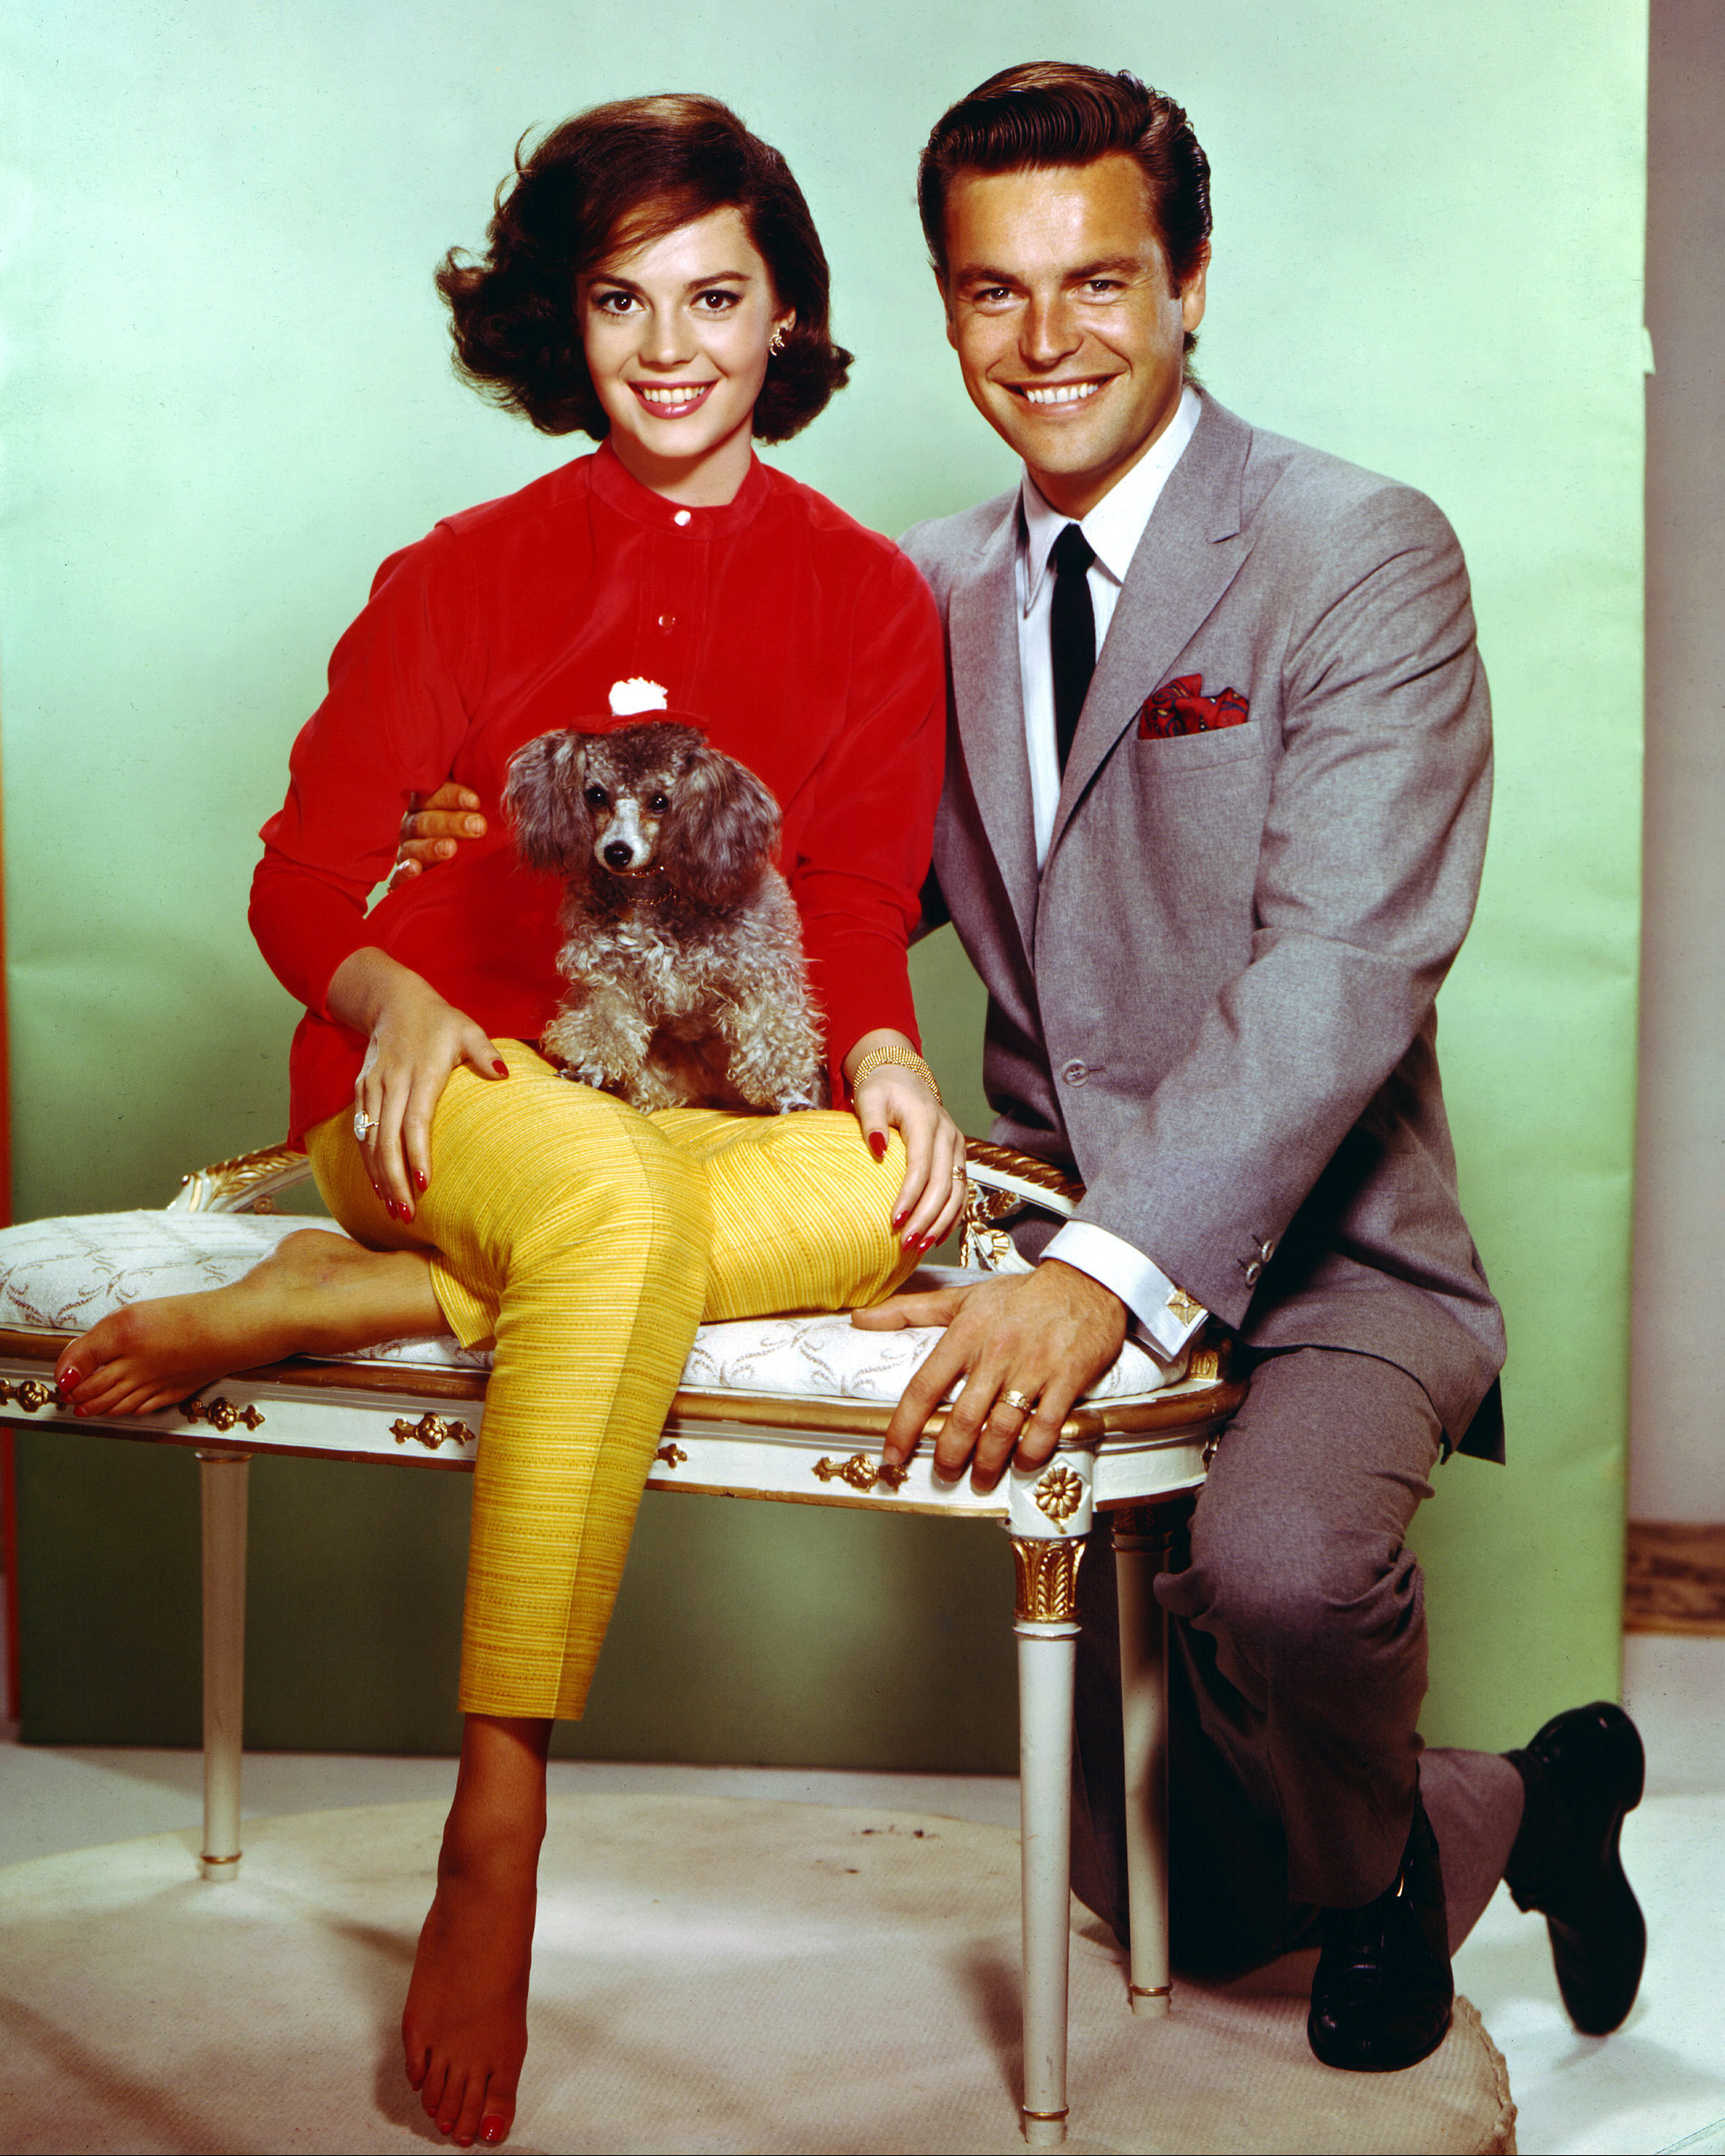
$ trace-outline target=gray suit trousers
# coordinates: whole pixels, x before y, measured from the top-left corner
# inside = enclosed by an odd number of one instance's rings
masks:
[[[1318,1908],[1361,1906],[1389,1885],[1400,1862],[1419,1791],[1434,1825],[1444,1869],[1452,1946],[1460,1943],[1491,1898],[1521,1821],[1522,1781],[1497,1754],[1422,1748],[1416,1725],[1427,1682],[1423,1576],[1404,1538],[1441,1448],[1441,1429],[1424,1389],[1399,1368],[1368,1355],[1304,1348],[1258,1358],[1247,1402],[1222,1437],[1191,1523],[1189,1563],[1158,1578],[1157,1595],[1170,1614],[1171,1923],[1174,1964],[1192,1975],[1230,1975],[1315,1940]],[[1072,1881],[1080,1898],[1125,1939],[1127,1925],[1117,1602],[1106,1523],[1081,1568]]]

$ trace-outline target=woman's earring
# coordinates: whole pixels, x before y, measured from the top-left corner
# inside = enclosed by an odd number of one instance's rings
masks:
[[[783,325],[776,325],[769,341],[769,355],[776,357],[782,353],[785,344],[785,330]]]

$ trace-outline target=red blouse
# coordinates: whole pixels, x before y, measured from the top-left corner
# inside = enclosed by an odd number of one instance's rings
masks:
[[[262,830],[267,850],[254,878],[250,923],[266,961],[306,1011],[290,1052],[291,1128],[295,1139],[350,1100],[366,1042],[328,1013],[329,979],[355,948],[377,945],[417,972],[490,1034],[537,1040],[559,997],[557,880],[519,867],[499,806],[509,757],[526,741],[559,726],[607,725],[611,685],[639,675],[664,685],[671,709],[704,717],[713,744],[743,761],[769,785],[784,813],[780,862],[797,902],[834,1073],[856,1039],[879,1026],[916,1034],[905,952],[930,853],[944,740],[944,676],[937,615],[921,576],[896,549],[809,489],[756,460],[736,500],[723,507],[682,509],[635,482],[607,445],[502,499],[453,516],[382,565],[367,605],[333,652],[327,696],[294,745],[287,801]],[[480,796],[490,833],[367,911],[368,895],[390,872],[408,794],[432,791],[450,776]]]

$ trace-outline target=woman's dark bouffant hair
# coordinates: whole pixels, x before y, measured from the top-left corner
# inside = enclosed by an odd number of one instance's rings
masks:
[[[576,116],[553,130],[523,162],[517,145],[514,179],[499,189],[483,262],[449,250],[435,276],[438,288],[451,311],[457,372],[495,403],[522,413],[543,434],[606,435],[610,424],[593,386],[582,343],[576,283],[624,239],[631,247],[654,240],[720,208],[736,207],[770,273],[780,305],[796,311],[755,407],[752,434],[768,444],[785,441],[807,425],[845,383],[852,356],[830,339],[829,267],[804,199],[782,155],[750,132],[726,105],[706,95],[666,95],[610,102]]]
[[[933,130],[922,157],[918,177],[918,206],[933,265],[943,281],[947,273],[945,208],[952,181],[963,171],[996,173],[1038,167],[1087,164],[1112,152],[1129,155],[1138,163],[1147,184],[1152,218],[1178,290],[1205,259],[1211,227],[1209,162],[1182,106],[1123,70],[1115,74],[1076,64],[1042,62],[1021,64],[997,74],[948,110]],[[1197,338],[1189,331],[1184,342],[1189,355]]]

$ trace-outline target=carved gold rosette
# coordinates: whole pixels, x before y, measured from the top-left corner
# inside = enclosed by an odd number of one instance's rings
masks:
[[[908,1471],[872,1460],[869,1455],[860,1451],[841,1463],[824,1455],[814,1464],[810,1472],[824,1483],[839,1478],[860,1492],[871,1491],[877,1481],[896,1491],[906,1478]]]
[[[1016,1574],[1016,1618],[1025,1622],[1055,1622],[1076,1619],[1077,1612],[1076,1586],[1077,1573],[1086,1545],[1081,1540],[1061,1542],[1014,1537],[1012,1544]]]
[[[465,1422],[429,1413],[415,1421],[403,1416],[392,1422],[391,1429],[398,1446],[412,1440],[433,1450],[446,1441],[459,1447],[473,1440],[474,1433]]]
[[[7,1380],[0,1380],[0,1404],[16,1404],[32,1414],[53,1402],[56,1397],[55,1388],[39,1379],[27,1378],[15,1383]]]
[[[224,1397],[219,1395],[207,1403],[194,1396],[179,1404],[179,1411],[185,1420],[194,1424],[203,1423],[223,1435],[230,1431],[239,1424],[254,1432],[264,1425],[264,1417],[254,1404],[239,1407]]]
[[[1084,1487],[1081,1476],[1069,1466],[1061,1462],[1050,1468],[1036,1484],[1034,1493],[1036,1506],[1063,1536],[1066,1531],[1065,1523],[1078,1509],[1083,1499]]]

